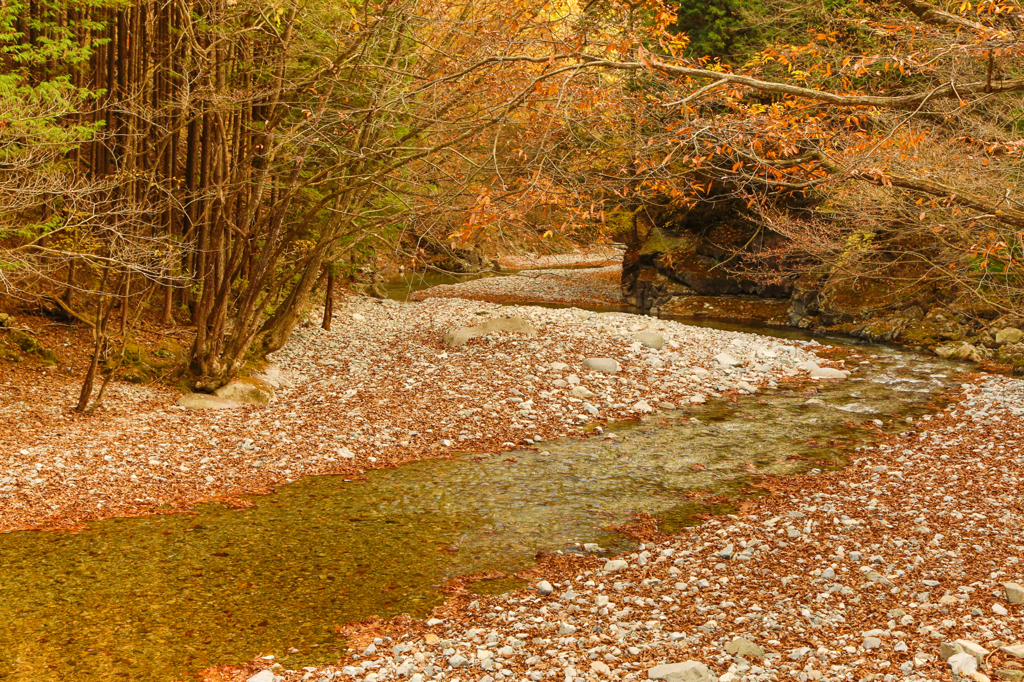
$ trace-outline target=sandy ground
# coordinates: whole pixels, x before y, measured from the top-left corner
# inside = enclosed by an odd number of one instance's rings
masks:
[[[578,435],[580,426],[601,418],[636,418],[662,405],[700,399],[705,395],[748,392],[807,376],[797,363],[814,360],[814,349],[799,342],[784,344],[760,336],[698,328],[624,313],[591,314],[580,310],[494,304],[433,297],[418,305],[351,297],[340,301],[333,333],[312,325],[299,329],[283,350],[273,356],[279,388],[276,403],[230,410],[190,411],[173,405],[178,394],[167,388],[113,384],[103,410],[89,418],[69,411],[76,398],[77,380],[48,375],[45,381],[8,387],[0,396],[0,421],[6,425],[0,438],[0,530],[65,526],[99,518],[175,511],[215,498],[245,505],[239,495],[263,492],[304,475],[350,473],[466,450],[499,451],[523,445],[528,439]],[[509,315],[523,316],[536,330],[536,336],[500,332],[451,349],[440,341],[447,330]],[[621,371],[610,375],[585,366],[588,357],[618,362]],[[644,330],[661,335],[663,349],[648,348],[633,337]],[[739,366],[723,365],[714,357],[726,351]]]

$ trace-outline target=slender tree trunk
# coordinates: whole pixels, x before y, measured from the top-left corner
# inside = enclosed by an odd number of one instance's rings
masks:
[[[327,265],[327,281],[325,299],[324,315],[323,317],[322,328],[327,331],[331,331],[331,325],[333,316],[334,304],[335,270],[333,263]]]

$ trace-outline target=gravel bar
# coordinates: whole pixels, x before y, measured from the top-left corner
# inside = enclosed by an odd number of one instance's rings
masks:
[[[750,393],[836,369],[817,367],[814,342],[786,342],[750,334],[693,327],[643,316],[432,298],[419,304],[350,296],[338,302],[334,331],[324,332],[310,319],[274,357],[266,379],[278,385],[275,403],[224,410],[189,410],[173,405],[179,394],[170,389],[113,383],[103,410],[89,418],[71,412],[78,386],[73,382],[23,387],[0,404],[0,422],[11,426],[0,435],[0,531],[63,527],[100,518],[180,511],[209,499],[250,505],[242,495],[263,492],[303,476],[334,473],[353,474],[414,460],[447,456],[454,451],[498,452],[528,445],[535,437],[582,436],[582,425],[605,419],[638,418],[667,404],[702,401],[709,395]],[[521,316],[536,330],[536,336],[497,331],[453,349],[441,341],[449,330],[507,316]]]
[[[611,247],[604,247],[596,246],[589,249],[562,254],[550,254],[546,255],[528,254],[516,256],[510,255],[498,257],[497,261],[502,267],[517,270],[541,268],[585,266],[602,266],[622,262],[624,250]]]
[[[616,264],[598,268],[535,270],[522,271],[513,275],[482,278],[454,284],[439,285],[413,293],[410,298],[416,302],[431,298],[453,298],[477,300],[499,303],[528,301],[532,302],[595,306],[610,305],[626,305],[621,290],[621,264]]]

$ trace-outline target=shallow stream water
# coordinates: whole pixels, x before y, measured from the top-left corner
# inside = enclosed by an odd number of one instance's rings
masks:
[[[511,575],[531,565],[539,551],[581,551],[581,543],[596,543],[609,553],[629,550],[632,541],[609,528],[645,511],[659,518],[666,531],[694,522],[694,513],[725,511],[694,499],[694,492],[745,495],[755,474],[783,474],[842,466],[845,451],[877,432],[862,423],[876,418],[898,429],[907,417],[934,410],[940,394],[958,381],[956,365],[883,347],[859,346],[853,350],[871,358],[871,365],[853,381],[817,384],[825,407],[804,407],[809,391],[790,389],[653,416],[645,423],[621,422],[604,427],[619,437],[542,443],[537,450],[412,463],[395,469],[372,471],[356,482],[337,476],[310,477],[278,488],[276,494],[256,498],[254,507],[236,510],[209,503],[191,514],[103,521],[80,533],[23,532],[0,535],[0,680],[23,681],[120,679],[159,682],[183,678],[208,665],[239,663],[267,653],[291,669],[337,660],[345,647],[335,627],[372,616],[425,615],[443,599],[438,587],[454,576],[491,571]]]

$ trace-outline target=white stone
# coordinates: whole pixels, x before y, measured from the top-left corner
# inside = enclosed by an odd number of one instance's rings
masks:
[[[667,682],[714,682],[715,678],[711,674],[707,666],[702,663],[692,660],[679,663],[658,665],[648,670],[648,678],[652,680],[663,680]]]
[[[809,376],[813,378],[824,379],[845,379],[849,377],[850,371],[840,370],[828,367],[815,368],[809,372]]]
[[[1004,589],[1007,600],[1010,604],[1020,604],[1024,603],[1024,587],[1018,584],[1010,582],[1004,583]]]
[[[247,679],[247,682],[274,682],[275,676],[272,671],[268,670],[263,670]]]
[[[972,641],[963,639],[958,639],[954,642],[961,647],[964,653],[972,655],[976,660],[979,666],[983,666],[985,658],[992,652]]]
[[[978,671],[978,663],[974,656],[968,653],[964,652],[950,656],[947,662],[953,673],[962,677],[966,676],[970,676]]]
[[[584,365],[596,371],[609,374],[616,374],[620,369],[619,363],[616,360],[608,358],[586,358],[584,361]]]
[[[636,403],[632,406],[632,411],[635,412],[648,413],[653,411],[653,409],[645,400],[641,400]]]

